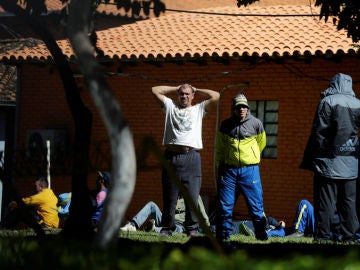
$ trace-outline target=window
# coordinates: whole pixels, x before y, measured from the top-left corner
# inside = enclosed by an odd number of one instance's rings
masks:
[[[262,158],[277,158],[277,148],[278,126],[278,115],[279,101],[274,101],[266,100],[264,101],[248,101],[251,110],[251,114],[255,116],[261,120],[263,124],[267,137],[267,144],[262,154]]]

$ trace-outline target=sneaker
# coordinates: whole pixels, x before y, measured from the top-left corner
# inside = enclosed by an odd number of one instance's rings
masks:
[[[163,230],[163,228],[160,232],[160,234],[161,236],[168,237],[172,235],[172,231],[170,230]]]
[[[287,236],[287,237],[291,238],[295,238],[304,237],[304,233],[302,231],[296,230],[295,232]]]
[[[192,230],[188,231],[188,236],[193,237],[197,236],[198,235],[198,231],[196,230]]]
[[[240,223],[239,228],[239,234],[242,234],[248,236],[254,237],[255,235],[253,231],[247,226],[246,225],[245,223]]]
[[[128,223],[124,226],[119,229],[122,231],[136,231],[136,229],[135,225],[130,222]]]
[[[154,231],[155,231],[155,221],[154,219],[150,219],[146,225],[145,227],[145,231],[149,232]]]

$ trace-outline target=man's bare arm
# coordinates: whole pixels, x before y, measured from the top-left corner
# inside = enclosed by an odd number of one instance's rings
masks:
[[[206,96],[205,106],[205,110],[208,111],[210,110],[217,105],[218,101],[219,101],[220,95],[218,92],[212,90],[206,89],[200,89],[196,88],[196,93],[202,94],[202,95]]]
[[[219,101],[220,95],[218,92],[212,90],[206,89],[195,88],[195,87],[189,85],[193,90],[194,92],[199,94],[205,96],[206,99],[205,104],[205,110],[208,111],[217,105],[218,101]],[[167,94],[172,93],[178,91],[180,86],[155,86],[153,87],[152,88],[152,92],[154,96],[160,105],[163,106],[164,98]]]
[[[152,93],[157,101],[161,106],[163,106],[164,100],[164,96],[165,96],[170,93],[178,91],[179,86],[156,86],[152,87]]]

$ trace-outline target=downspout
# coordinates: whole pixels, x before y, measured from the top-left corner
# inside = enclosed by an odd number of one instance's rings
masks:
[[[226,90],[236,87],[240,87],[240,92],[242,92],[251,84],[248,82],[240,82],[242,83],[234,84],[230,84],[224,87],[220,90],[220,96],[218,104],[217,103],[216,120],[215,135],[213,157],[213,176],[215,188],[215,189],[217,193],[217,172],[215,162],[216,155],[215,150],[215,146],[216,138],[219,126],[219,122],[220,106],[221,99],[222,95]]]
[[[13,199],[19,196],[18,195],[15,186],[16,180],[16,176],[15,169],[16,159],[18,158],[16,149],[17,149],[19,113],[19,107],[21,91],[21,69],[19,65],[16,65],[17,78],[15,88],[16,94],[16,98],[14,107],[14,111],[7,112],[6,121],[5,144],[4,155],[4,179],[0,179],[1,184],[0,197],[0,222],[4,215],[3,213],[4,203],[9,203],[10,199]],[[11,115],[11,120],[9,119],[9,115]],[[12,130],[9,129],[11,125]]]

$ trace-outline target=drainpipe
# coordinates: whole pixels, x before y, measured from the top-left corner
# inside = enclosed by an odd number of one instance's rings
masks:
[[[46,140],[47,157],[47,174],[48,186],[49,190],[51,187],[50,170],[51,153],[50,146],[50,140]]]
[[[232,88],[239,87],[240,88],[240,92],[244,92],[244,90],[251,84],[248,82],[240,82],[242,83],[234,84],[230,84],[224,87],[220,90],[220,96],[219,101],[217,105],[216,120],[216,122],[215,133],[217,137],[217,134],[219,126],[219,121],[220,105],[222,94],[227,90]],[[217,174],[215,162],[215,155],[216,157],[215,148],[215,144],[216,138],[215,136],[214,146],[213,165],[213,175],[214,183],[216,191],[217,193],[217,184],[216,186],[217,180]]]

